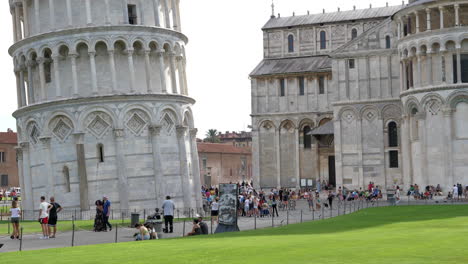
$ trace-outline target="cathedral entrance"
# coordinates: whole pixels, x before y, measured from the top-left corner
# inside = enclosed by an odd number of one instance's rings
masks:
[[[335,160],[335,156],[329,156],[328,161],[329,179],[329,184],[335,187],[336,187],[336,177]]]

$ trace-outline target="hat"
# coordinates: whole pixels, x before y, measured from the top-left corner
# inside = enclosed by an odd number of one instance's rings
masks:
[[[103,195],[104,200],[105,199],[108,199],[108,196],[107,195]]]

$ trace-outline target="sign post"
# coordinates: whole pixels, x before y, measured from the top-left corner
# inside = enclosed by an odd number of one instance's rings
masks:
[[[219,189],[220,189],[219,210],[219,224],[214,233],[235,232],[240,231],[238,227],[237,216],[238,191],[237,184],[220,184]]]

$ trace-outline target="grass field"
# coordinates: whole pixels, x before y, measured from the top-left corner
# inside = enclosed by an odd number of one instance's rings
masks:
[[[468,263],[466,244],[468,240],[468,206],[414,206],[405,207],[371,208],[352,214],[331,219],[287,226],[279,228],[200,237],[172,239],[154,241],[113,244],[1,254],[0,259],[5,263],[98,263],[102,264],[113,263],[137,264],[152,263],[237,263],[279,263],[284,264],[295,263],[391,263],[406,264],[425,263]]]

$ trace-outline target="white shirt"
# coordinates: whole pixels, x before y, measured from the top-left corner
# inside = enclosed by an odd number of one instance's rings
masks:
[[[454,196],[456,193],[458,196],[458,188],[459,187],[455,186],[453,188],[453,192]]]
[[[219,204],[217,202],[213,202],[212,205],[212,211],[218,211],[219,209]]]
[[[41,213],[40,218],[47,218],[49,216],[48,209],[48,208],[50,204],[47,202],[42,202],[40,205],[39,209],[42,210]]]
[[[12,208],[10,209],[11,215],[11,217],[14,218],[19,218],[20,216],[20,212],[21,212],[20,208]]]

